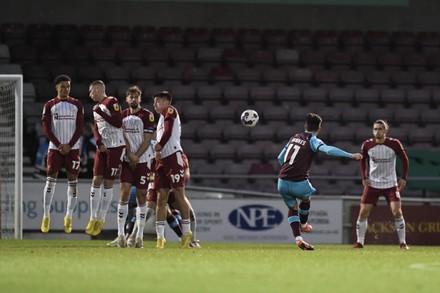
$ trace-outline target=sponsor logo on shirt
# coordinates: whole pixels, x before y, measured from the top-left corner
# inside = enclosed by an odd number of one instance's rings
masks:
[[[56,120],[75,120],[76,118],[76,116],[71,114],[61,115],[57,112],[55,112],[53,116],[53,119]]]
[[[391,159],[389,158],[379,158],[373,157],[371,158],[373,162],[378,163],[387,163],[391,162]]]
[[[134,127],[125,127],[125,129],[124,129],[126,133],[138,133],[140,132],[138,127],[136,126]]]

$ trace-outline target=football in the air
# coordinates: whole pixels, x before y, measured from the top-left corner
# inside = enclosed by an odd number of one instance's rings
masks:
[[[259,120],[259,116],[257,112],[255,110],[247,109],[249,110],[245,110],[241,115],[241,124],[247,127],[255,127]]]

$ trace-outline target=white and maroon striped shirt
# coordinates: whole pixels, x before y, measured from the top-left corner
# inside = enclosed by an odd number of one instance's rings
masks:
[[[71,97],[64,99],[54,98],[44,104],[42,119],[42,124],[43,130],[50,142],[49,145],[49,149],[54,149],[58,150],[58,146],[61,144],[69,144],[72,149],[79,149],[80,143],[80,138],[83,134],[84,116],[84,110],[81,102]]]
[[[397,186],[396,161],[396,157],[399,157],[402,162],[402,179],[407,180],[408,174],[409,160],[399,140],[387,137],[386,136],[384,143],[378,144],[375,139],[366,140],[362,145],[362,152],[363,158],[361,161],[361,165],[362,179],[369,179],[373,188],[385,189]]]
[[[94,132],[97,146],[105,145],[106,148],[113,148],[125,145],[122,129],[122,113],[117,99],[113,97],[105,97],[98,105],[99,107],[95,110],[93,112],[95,124],[94,128]]]
[[[181,132],[181,124],[179,115],[176,108],[171,105],[164,109],[160,116],[157,127],[157,141],[162,147],[161,153],[161,157],[164,158],[174,153],[179,151],[183,152],[180,142]],[[167,125],[172,125],[170,130]],[[168,124],[164,122],[168,120]]]
[[[154,117],[153,113],[146,109],[142,108],[141,110],[135,113],[130,113],[130,109],[124,110],[122,114],[123,120],[122,120],[125,136],[130,147],[130,150],[134,153],[138,150],[144,141],[144,134],[149,133],[153,134],[154,130]],[[146,151],[143,153],[139,159],[139,163],[144,163],[149,161],[154,158],[154,153],[152,148],[148,147]],[[130,161],[125,156],[125,161]]]

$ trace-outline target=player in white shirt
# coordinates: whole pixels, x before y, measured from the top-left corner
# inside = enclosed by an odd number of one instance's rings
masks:
[[[89,94],[91,99],[98,104],[93,107],[94,125],[94,132],[97,148],[94,165],[94,173],[90,195],[90,207],[91,213],[89,222],[85,230],[87,234],[95,236],[99,234],[104,226],[105,220],[113,195],[113,187],[114,179],[118,172],[125,152],[125,142],[122,130],[122,114],[118,100],[114,97],[107,96],[105,92],[105,85],[102,81],[98,80],[91,83],[89,87]],[[101,194],[101,185],[103,184],[102,197]]]
[[[182,217],[182,230],[181,247],[185,248],[188,247],[191,240],[190,219],[190,209],[185,196],[184,161],[182,157],[183,150],[180,144],[181,128],[180,118],[176,108],[171,105],[172,101],[172,95],[168,92],[161,92],[154,95],[154,109],[160,116],[157,127],[157,142],[154,146],[156,163],[156,168],[154,180],[154,185],[159,195],[157,200],[156,217],[157,248],[163,249],[166,242],[164,234],[166,215],[166,207],[170,190],[173,190],[176,200],[179,206]]]
[[[359,215],[356,224],[356,228],[357,240],[354,245],[354,248],[363,248],[368,222],[368,217],[372,209],[377,203],[380,196],[384,196],[390,206],[394,218],[401,249],[410,249],[406,243],[405,221],[401,207],[401,196],[400,192],[405,188],[408,175],[409,161],[404,149],[399,140],[387,137],[387,133],[389,129],[388,123],[384,120],[376,120],[373,125],[373,138],[365,141],[362,145],[362,152],[363,158],[361,162],[362,181],[364,186],[364,191],[362,195]],[[396,167],[396,156],[402,161],[402,178],[397,182]]]
[[[132,86],[127,90],[126,97],[126,101],[130,108],[123,110],[123,119],[122,121],[127,150],[121,170],[120,196],[118,206],[118,235],[117,246],[122,248],[127,246],[125,231],[125,224],[128,211],[128,206],[132,185],[136,186],[137,209],[136,214],[136,224],[138,227],[134,247],[139,248],[143,248],[143,234],[147,212],[146,199],[148,187],[148,178],[152,168],[151,164],[154,157],[154,153],[150,145],[154,130],[154,113],[140,106],[142,93],[138,86]]]
[[[55,98],[45,103],[42,116],[42,124],[43,132],[50,141],[47,159],[47,178],[44,190],[43,203],[43,217],[41,227],[41,231],[46,234],[50,229],[50,211],[52,199],[54,195],[58,174],[61,168],[65,167],[67,171],[68,186],[67,193],[67,206],[66,215],[64,219],[64,231],[71,234],[72,226],[72,216],[77,200],[77,190],[78,176],[80,169],[80,157],[79,153],[80,139],[83,132],[84,122],[84,111],[82,103],[80,101],[69,96],[71,85],[71,80],[69,76],[65,75],[60,75],[55,78],[54,83],[57,94]]]

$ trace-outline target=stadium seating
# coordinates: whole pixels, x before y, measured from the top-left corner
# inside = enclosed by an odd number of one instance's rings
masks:
[[[325,118],[321,137],[336,145],[359,148],[360,143],[371,135],[371,122],[379,118],[388,120],[391,124],[390,134],[397,136],[406,144],[434,150],[440,143],[438,105],[440,101],[440,34],[436,32],[381,31],[333,30],[299,30],[240,28],[197,28],[137,26],[115,26],[58,24],[54,25],[38,24],[2,23],[0,33],[0,73],[23,72],[29,90],[26,98],[40,103],[54,95],[53,78],[59,74],[68,74],[74,80],[71,93],[89,106],[87,86],[91,80],[102,79],[107,85],[107,92],[121,97],[130,84],[139,84],[147,101],[158,90],[171,90],[183,120],[182,139],[191,161],[195,173],[243,170],[243,161],[252,161],[257,165],[246,170],[256,175],[269,161],[273,162],[289,136],[302,128],[304,115],[311,111],[317,111]],[[234,127],[238,122],[237,116],[246,108],[255,108],[261,117],[257,128]],[[205,183],[211,180],[219,186],[227,184],[260,186],[265,191],[272,182],[253,183],[242,179],[234,181],[210,179],[198,181]],[[353,191],[353,182],[338,181],[333,190]],[[310,173],[321,172],[329,174],[331,170],[323,162]],[[338,171],[356,175],[358,171],[345,166]],[[206,149],[208,143],[213,145],[213,150]],[[277,173],[273,169],[267,168],[269,173]]]
[[[111,25],[106,28],[106,35],[111,46],[115,48],[121,48],[130,47],[132,43],[132,34],[131,29],[129,26],[123,25]]]
[[[58,48],[46,47],[41,47],[38,53],[40,61],[43,64],[53,66],[64,64],[64,55],[62,50]]]

